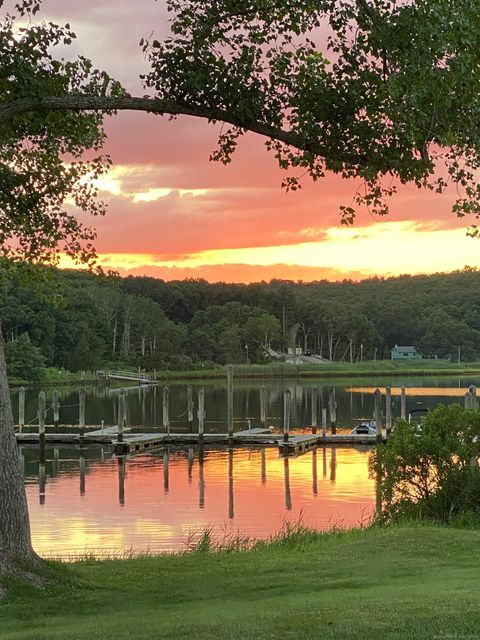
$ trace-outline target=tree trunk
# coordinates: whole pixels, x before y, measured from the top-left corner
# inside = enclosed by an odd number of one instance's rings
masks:
[[[7,377],[3,337],[0,329],[0,515],[0,579],[5,576],[16,576],[25,578],[36,584],[41,584],[41,579],[34,575],[32,571],[42,566],[42,562],[32,548],[27,503],[23,479],[20,469]],[[5,594],[0,584],[0,598]]]
[[[116,316],[115,319],[115,321],[113,329],[113,333],[112,352],[112,356],[115,356],[116,352],[116,342],[117,330],[118,320],[118,316]]]

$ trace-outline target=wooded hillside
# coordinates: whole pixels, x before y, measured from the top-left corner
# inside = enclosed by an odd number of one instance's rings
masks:
[[[368,279],[358,283],[347,280],[335,283],[324,281],[310,283],[279,281],[246,285],[219,283],[211,284],[203,280],[165,281],[147,277],[96,277],[86,272],[46,270],[41,282],[22,277],[22,268],[2,278],[1,311],[10,369],[15,374],[30,361],[37,368],[46,365],[73,370],[94,369],[110,363],[160,369],[189,369],[212,363],[268,361],[268,349],[284,349],[295,344],[308,351],[336,361],[350,360],[350,340],[352,360],[390,358],[389,349],[395,345],[415,345],[424,356],[455,357],[460,346],[463,361],[480,358],[480,272],[469,268],[449,274]]]

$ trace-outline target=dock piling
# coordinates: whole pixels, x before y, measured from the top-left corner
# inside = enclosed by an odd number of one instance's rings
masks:
[[[317,412],[318,406],[318,388],[313,386],[311,396],[311,420],[312,434],[316,434],[317,430],[318,422]]]
[[[79,424],[80,432],[79,441],[80,447],[83,447],[84,442],[85,428],[85,389],[81,388],[79,391]]]
[[[401,418],[402,420],[406,420],[406,391],[405,387],[401,387]]]
[[[374,393],[374,417],[376,424],[376,442],[381,444],[382,440],[382,425],[381,402],[381,391],[377,388]]]
[[[59,393],[57,389],[54,389],[52,397],[52,402],[53,416],[54,426],[58,428],[59,422],[59,410],[60,406],[59,399]]]
[[[476,409],[477,407],[477,390],[475,385],[471,385],[469,388],[470,397],[470,408],[472,409]]]
[[[266,389],[264,385],[262,385],[260,389],[260,418],[261,428],[264,429],[266,428],[266,422],[267,418],[266,411]]]
[[[336,434],[336,420],[337,422],[336,409],[337,407],[335,395],[335,388],[330,386],[329,393],[329,402],[328,400],[329,407],[331,426],[331,432],[333,435]]]
[[[122,444],[124,437],[124,431],[126,424],[126,393],[123,388],[120,392],[118,400],[118,428],[117,441]]]
[[[197,413],[198,423],[198,428],[199,440],[203,440],[204,431],[205,415],[205,394],[204,387],[201,387],[198,391],[198,409]]]
[[[193,393],[193,389],[191,385],[187,385],[187,418],[190,425],[192,425],[194,420],[194,406]]]
[[[283,431],[284,453],[286,456],[288,452],[288,448],[290,425],[290,407],[291,393],[289,389],[284,392],[284,407],[283,416],[284,429]]]
[[[228,434],[230,439],[233,439],[234,427],[233,404],[233,366],[228,364],[227,369],[227,418]]]
[[[390,433],[392,428],[392,392],[391,387],[387,386],[386,389],[386,395],[385,399],[386,407],[386,411],[385,415],[386,419],[386,431],[387,437]]]
[[[327,408],[325,407],[323,408],[322,409],[322,437],[325,438],[327,437]]]
[[[163,389],[163,418],[162,423],[166,433],[170,435],[169,405],[169,399],[170,393],[169,389],[166,385]]]
[[[22,433],[22,429],[25,423],[25,388],[20,386],[19,393],[19,420],[18,418],[19,433]]]
[[[39,432],[39,443],[41,455],[43,450],[43,456],[44,458],[45,444],[45,423],[46,399],[45,392],[40,391],[38,397],[38,410]]]

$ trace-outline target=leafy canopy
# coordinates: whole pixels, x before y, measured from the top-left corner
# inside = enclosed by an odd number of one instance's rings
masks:
[[[145,42],[153,69],[145,77],[146,86],[155,90],[160,98],[177,103],[210,107],[228,113],[234,126],[222,134],[214,158],[229,163],[239,137],[257,123],[282,134],[267,143],[282,168],[298,170],[283,181],[287,188],[298,189],[300,172],[308,173],[315,181],[330,170],[347,178],[360,178],[362,182],[350,206],[341,206],[343,223],[350,224],[354,219],[356,205],[367,204],[373,214],[387,214],[386,197],[394,194],[398,183],[410,183],[442,193],[452,182],[459,194],[452,210],[459,216],[480,216],[480,187],[475,179],[479,164],[480,112],[480,3],[470,0],[404,0],[227,0],[198,3],[194,0],[166,0],[172,15],[172,37],[164,42]]]
[[[101,154],[85,160],[85,151],[98,151],[103,144],[102,113],[76,113],[67,109],[54,112],[29,111],[0,124],[0,244],[3,254],[35,261],[55,261],[59,250],[88,263],[96,256],[92,245],[96,232],[80,223],[74,212],[85,211],[95,215],[103,214],[106,208],[98,199],[94,181],[109,167],[109,159]],[[33,19],[39,8],[39,1],[25,0],[15,4],[16,15],[6,13],[0,23],[0,107],[31,96],[90,94],[112,96],[121,92],[120,86],[105,74],[94,69],[91,62],[82,56],[74,61],[54,58],[53,52],[58,45],[69,45],[75,37],[68,24],[63,27],[50,23],[36,23]],[[0,9],[5,1],[0,0]]]
[[[458,194],[452,210],[459,216],[480,217],[480,187],[476,178],[479,166],[480,122],[480,3],[474,0],[211,0],[165,0],[171,15],[171,36],[162,43],[152,38],[140,41],[151,68],[142,76],[147,96],[129,97],[116,82],[82,56],[72,61],[55,55],[58,48],[68,46],[75,36],[70,27],[35,21],[41,0],[10,0],[14,7],[0,18],[0,243],[2,254],[34,260],[55,261],[59,250],[90,264],[94,259],[94,231],[80,223],[73,212],[105,213],[93,180],[109,168],[109,159],[98,153],[104,140],[102,116],[120,109],[142,110],[161,115],[184,114],[228,123],[211,158],[229,163],[240,136],[249,130],[264,136],[280,167],[288,172],[283,185],[288,189],[299,189],[304,174],[317,181],[329,170],[346,178],[361,179],[353,200],[340,206],[342,223],[353,224],[357,206],[366,204],[375,216],[388,213],[388,199],[400,184],[408,183],[443,194],[451,186]],[[475,223],[469,232],[478,235]]]

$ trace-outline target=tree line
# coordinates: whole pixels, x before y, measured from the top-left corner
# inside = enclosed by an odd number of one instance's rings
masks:
[[[457,357],[459,349],[464,361],[480,358],[480,272],[469,268],[454,273],[337,282],[321,281],[308,283],[279,280],[250,284],[209,283],[204,280],[165,281],[149,277],[98,277],[86,272],[45,268],[42,282],[23,277],[21,267],[2,282],[1,311],[10,375],[37,379],[45,366],[77,370],[90,370],[106,366],[130,366],[148,369],[189,369],[228,363],[265,363],[292,347],[301,347],[305,353],[319,355],[327,360],[352,362],[389,358],[393,345],[414,345],[426,357]]]

